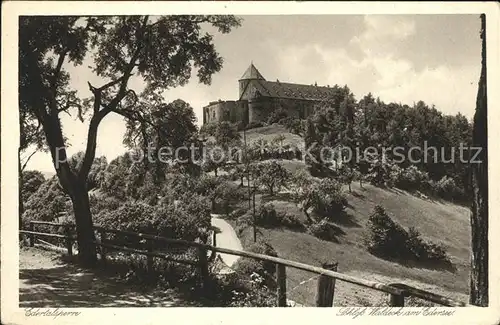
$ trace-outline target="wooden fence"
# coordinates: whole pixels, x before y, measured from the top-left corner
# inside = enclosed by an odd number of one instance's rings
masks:
[[[320,267],[310,265],[277,257],[250,252],[228,249],[215,246],[215,231],[212,238],[212,246],[198,242],[166,238],[148,234],[106,229],[95,225],[95,230],[100,234],[101,240],[94,243],[101,248],[101,260],[106,261],[107,249],[111,249],[139,254],[147,256],[147,263],[148,271],[153,271],[153,258],[159,258],[179,263],[189,264],[198,268],[204,287],[208,286],[209,272],[209,263],[216,253],[222,253],[264,261],[271,262],[276,265],[277,286],[277,307],[286,307],[287,296],[286,283],[286,266],[314,273],[319,275],[317,284],[316,307],[332,307],[336,280],[343,281],[389,294],[389,305],[395,307],[404,307],[405,297],[414,297],[445,306],[457,307],[471,305],[430,292],[399,283],[386,284],[358,278],[337,272],[337,264],[324,264]],[[30,247],[35,245],[35,236],[41,236],[65,239],[66,246],[69,255],[72,255],[72,246],[75,238],[70,235],[70,229],[76,225],[39,221],[30,221],[29,230],[20,230],[22,234],[28,235]],[[198,253],[196,261],[182,260],[173,259],[170,255],[154,250],[154,242],[160,242],[197,248]],[[119,234],[139,238],[145,240],[147,249],[143,250],[114,245],[106,240],[109,233]],[[38,232],[34,230],[36,224],[41,224],[64,228],[65,235]],[[208,251],[211,251],[211,257],[208,256]]]

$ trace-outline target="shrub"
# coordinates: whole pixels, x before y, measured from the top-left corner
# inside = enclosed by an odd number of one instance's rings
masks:
[[[258,226],[269,227],[276,227],[280,225],[276,210],[275,209],[274,205],[270,203],[267,203],[262,205],[257,209],[255,219],[256,223]]]
[[[180,197],[178,201],[179,204],[164,202],[156,206],[153,206],[143,202],[138,201],[132,202],[127,202],[115,210],[105,211],[95,220],[97,224],[105,228],[134,232],[139,232],[151,234],[169,238],[190,240],[192,241],[199,238],[206,239],[207,232],[210,227],[210,217],[209,204],[206,199],[197,195],[190,194],[186,197]],[[121,241],[125,244],[136,245],[138,240],[131,238],[124,237],[116,240]]]
[[[71,213],[72,209],[71,203],[68,203],[69,198],[63,191],[58,180],[55,176],[50,179],[42,183],[34,193],[30,195],[28,200],[24,203],[24,212],[22,218],[23,225],[27,225],[31,220],[42,221],[53,221],[57,219],[62,212]]]
[[[214,298],[210,300],[216,303],[212,306],[217,307],[225,306],[234,307],[272,307],[276,306],[276,296],[274,290],[272,291],[266,286],[261,276],[255,273],[250,276],[239,273],[233,273],[228,275],[214,278],[215,284],[214,289],[209,292]]]
[[[323,217],[327,217],[333,221],[337,215],[344,211],[347,205],[347,200],[344,195],[342,189],[341,184],[332,179],[326,178],[321,180],[313,190],[314,199],[313,200],[313,204],[314,212],[318,215]]]
[[[301,170],[294,173],[292,177],[292,182],[294,197],[310,222],[313,222],[308,211],[312,208],[312,212],[321,217],[327,217],[332,220],[335,220],[335,217],[344,211],[348,203],[342,190],[341,184],[330,178],[326,178],[319,180],[310,176],[306,171]]]
[[[407,231],[401,226],[392,220],[381,206],[376,206],[372,215],[370,216],[368,224],[368,234],[365,239],[365,243],[370,253],[381,257],[392,258],[422,262],[436,262],[440,263],[451,264],[450,258],[447,254],[443,245],[430,242],[423,239],[417,229],[410,227]]]
[[[255,220],[257,225],[263,227],[284,227],[294,229],[302,228],[302,223],[298,220],[292,216],[290,216],[283,212],[277,212],[273,204],[271,203],[267,203],[262,205],[258,208],[256,212],[256,216]],[[246,212],[252,217],[253,210]]]
[[[406,244],[407,248],[414,259],[420,261],[450,262],[450,257],[447,255],[446,250],[442,244],[438,244],[423,240],[418,230],[411,226],[408,231],[408,238]]]
[[[377,256],[386,257],[403,258],[407,256],[406,247],[406,243],[408,238],[408,234],[405,229],[391,219],[382,206],[377,205],[369,219],[367,227],[368,231],[368,235],[365,241],[369,252]]]
[[[370,182],[372,185],[379,186],[384,186],[387,182],[392,180],[390,176],[393,165],[385,160],[381,158],[371,162],[369,168],[368,173],[366,176],[366,180]]]
[[[252,212],[249,210],[248,212],[237,218],[239,219],[236,220],[236,224],[235,231],[239,234],[237,235],[241,235],[244,230],[249,226],[253,224],[253,219]]]
[[[245,214],[248,210],[245,208],[236,208],[236,209],[232,211],[229,215],[230,219],[237,219]]]
[[[90,194],[89,197],[90,209],[95,221],[98,220],[100,214],[109,211],[113,211],[119,208],[124,202],[114,197],[106,195],[100,195],[98,196]]]
[[[41,172],[34,170],[28,171],[23,171],[21,176],[22,186],[20,190],[21,192],[21,198],[23,203],[26,203],[30,196],[36,192],[41,185],[45,182],[45,178]]]
[[[440,180],[436,182],[432,181],[429,182],[430,187],[433,194],[444,199],[449,200],[461,200],[465,199],[465,191],[457,185],[453,178],[451,178],[445,175]]]
[[[428,173],[419,169],[413,165],[402,169],[395,165],[392,169],[390,175],[393,185],[401,189],[412,191],[415,190],[421,190],[428,181],[429,179]]]
[[[262,261],[250,258],[239,258],[233,267],[234,270],[239,274],[250,276],[255,273],[263,277],[265,283],[267,287],[275,289],[276,283],[273,277],[276,271],[276,267],[274,263],[266,261]],[[277,257],[277,253],[273,247],[270,244],[263,241],[259,241],[259,242],[252,244],[247,250],[254,253]]]
[[[328,222],[326,218],[318,222],[315,222],[308,226],[308,232],[312,235],[320,239],[328,241],[336,240],[336,232],[332,225]]]

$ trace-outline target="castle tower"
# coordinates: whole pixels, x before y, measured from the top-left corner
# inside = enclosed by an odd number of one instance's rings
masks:
[[[239,81],[239,98],[241,98],[246,88],[252,79],[253,80],[265,80],[265,79],[254,65],[251,63]]]

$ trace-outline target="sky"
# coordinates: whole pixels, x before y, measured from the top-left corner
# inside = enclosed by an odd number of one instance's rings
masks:
[[[284,15],[280,16],[243,16],[242,26],[227,34],[220,34],[208,27],[207,32],[214,33],[215,47],[225,61],[222,70],[214,75],[211,86],[199,84],[193,69],[193,79],[185,86],[172,89],[164,93],[165,103],[181,98],[193,107],[198,119],[198,124],[202,124],[202,107],[215,100],[234,100],[238,98],[238,80],[252,61],[267,80],[308,84],[329,85],[347,85],[358,100],[369,92],[386,102],[395,102],[411,105],[420,99],[446,114],[461,113],[470,119],[473,115],[480,71],[480,59],[481,45],[479,37],[480,23],[478,15],[303,15],[297,16]],[[105,155],[109,161],[127,150],[122,143],[125,126],[124,118],[111,113],[101,122],[98,135],[96,156]],[[61,118],[64,133],[69,139],[68,155],[85,149],[88,125],[71,116],[64,114]],[[92,62],[90,57],[79,67],[66,63],[65,67],[72,77],[71,84],[82,98],[89,97],[88,81],[97,86],[104,83],[87,68]],[[45,172],[55,172],[49,153],[37,153],[30,160],[26,169],[35,169]],[[132,89],[142,89],[141,79],[133,79],[129,84]]]

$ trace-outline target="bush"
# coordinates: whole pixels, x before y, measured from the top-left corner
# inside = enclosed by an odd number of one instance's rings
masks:
[[[271,203],[267,203],[260,206],[256,211],[256,216],[255,220],[257,226],[264,227],[284,227],[292,229],[299,229],[303,227],[302,223],[298,220],[292,216],[290,216],[283,212],[277,212],[273,204]],[[247,220],[254,217],[252,215],[253,211],[249,210],[248,213],[250,217]]]
[[[276,267],[274,263],[266,261],[262,261],[250,258],[245,258],[241,257],[243,258],[238,259],[233,268],[238,274],[243,275],[250,276],[255,273],[261,276],[264,280],[264,284],[269,288],[273,289],[276,287],[276,283],[274,279],[274,275],[276,271]],[[270,244],[263,241],[259,241],[259,242],[252,244],[247,250],[254,253],[277,257],[277,253],[273,247]]]
[[[163,202],[156,206],[153,206],[143,202],[138,201],[125,203],[118,208],[114,210],[105,211],[95,218],[95,223],[105,228],[134,232],[146,233],[164,237],[192,241],[199,238],[205,239],[210,225],[210,218],[209,204],[206,199],[197,195],[190,194],[185,197],[179,197],[178,204],[167,202]],[[136,245],[138,241],[134,238],[127,238],[120,236],[117,240],[121,241],[125,244]]]
[[[411,260],[421,262],[435,262],[451,264],[451,260],[442,244],[436,244],[422,239],[420,234],[417,229],[410,227],[407,231],[388,216],[383,207],[377,205],[373,213],[369,218],[368,227],[368,234],[365,239],[365,243],[369,252],[377,256],[388,258],[402,259],[406,261]]]
[[[405,229],[391,219],[382,206],[377,205],[369,219],[367,228],[368,230],[368,235],[365,241],[369,252],[377,256],[386,257],[403,258],[407,256],[406,247],[406,243],[408,239],[408,234]]]
[[[270,203],[267,203],[262,205],[257,209],[255,219],[256,223],[258,226],[267,227],[276,227],[280,225],[280,221],[278,218],[277,212],[276,211],[274,205]]]
[[[391,180],[394,186],[404,190],[414,191],[415,190],[422,190],[425,186],[429,179],[428,173],[419,169],[413,165],[402,169],[395,165],[392,169],[390,175]]]
[[[308,232],[312,235],[320,239],[328,241],[335,241],[336,239],[336,232],[332,225],[328,222],[326,218],[318,222],[315,222],[308,226]]]
[[[21,183],[22,187],[20,188],[21,194],[22,203],[26,203],[30,196],[36,192],[41,185],[45,182],[45,178],[41,172],[34,170],[28,171],[23,171],[21,177]]]
[[[276,307],[276,296],[274,290],[272,292],[265,284],[263,278],[255,273],[251,276],[239,273],[234,273],[229,275],[214,278],[215,284],[214,288],[211,292],[213,299],[210,300],[216,302],[213,307]]]
[[[237,218],[239,219],[236,220],[236,224],[235,231],[239,234],[237,235],[241,235],[245,229],[249,226],[253,224],[253,218],[251,210],[248,211],[248,212]]]
[[[458,201],[466,199],[465,191],[457,185],[453,178],[451,178],[445,175],[440,180],[436,182],[432,181],[429,182],[429,185],[433,194],[446,200],[458,200]]]
[[[423,240],[419,231],[413,227],[410,227],[408,231],[408,238],[406,244],[407,248],[415,259],[419,261],[431,261],[450,262],[450,259],[446,252],[445,247],[441,244],[437,244]]]
[[[315,213],[320,216],[329,218],[331,220],[335,220],[335,216],[339,215],[340,213],[344,211],[347,206],[347,200],[344,195],[342,189],[341,184],[332,179],[326,178],[321,180],[313,190],[314,192],[313,204],[313,208]]]
[[[232,211],[229,215],[229,218],[232,219],[237,219],[247,213],[248,210],[245,208],[236,208],[236,209]]]
[[[348,203],[342,189],[342,185],[333,179],[329,178],[326,178],[319,180],[310,176],[306,171],[300,170],[294,173],[292,177],[292,182],[294,197],[310,222],[312,221],[308,211],[312,208],[312,212],[322,218],[326,217],[333,221],[335,220],[335,217],[342,213],[346,208]]]
[[[50,179],[42,183],[34,193],[30,195],[28,200],[24,203],[24,212],[22,218],[23,226],[27,226],[30,221],[52,221],[56,220],[62,212],[72,213],[72,203],[68,203],[69,197],[65,194],[60,185],[58,180],[55,176]]]

